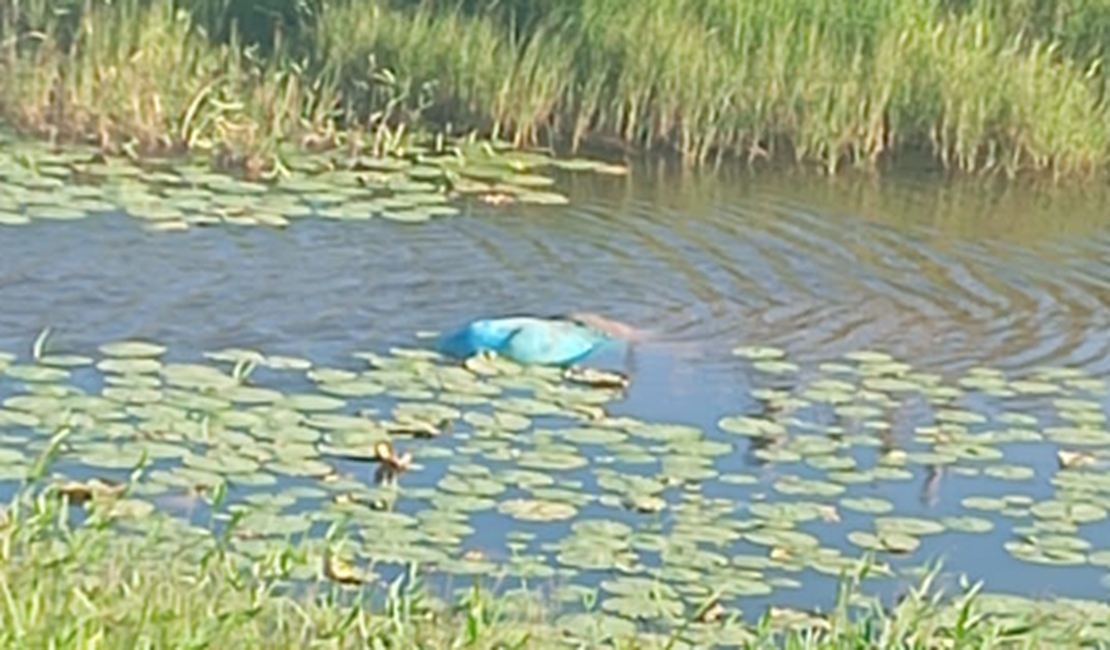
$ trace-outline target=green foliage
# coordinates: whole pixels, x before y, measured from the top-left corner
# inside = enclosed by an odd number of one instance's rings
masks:
[[[245,43],[260,45],[267,53],[272,53],[279,42],[297,44],[312,27],[324,4],[321,0],[176,0],[177,6],[189,11],[195,21],[217,42],[228,43],[236,35]]]
[[[1103,58],[1110,34],[1110,0],[634,0],[335,0],[178,0],[177,6],[146,0],[0,0],[0,37],[5,45],[2,111],[16,122],[39,131],[97,134],[100,139],[183,140],[181,132],[204,124],[200,138],[241,148],[266,150],[260,143],[311,133],[330,142],[338,131],[424,126],[481,131],[510,138],[516,145],[603,143],[672,150],[692,164],[728,157],[793,159],[834,172],[845,165],[874,167],[902,152],[926,151],[948,168],[966,171],[1045,171],[1061,176],[1104,169],[1110,153],[1110,129]],[[137,109],[147,97],[159,97],[160,107]]]
[[[339,648],[441,647],[526,648],[566,647],[567,638],[539,593],[508,595],[485,590],[480,581],[447,601],[437,598],[415,566],[388,583],[343,585],[327,581],[329,559],[343,555],[342,541],[334,538],[277,545],[262,556],[247,558],[228,550],[236,523],[233,516],[222,533],[155,515],[140,524],[110,502],[90,501],[80,523],[73,523],[75,506],[54,486],[41,487],[35,480],[0,510],[0,639],[5,647],[302,647],[321,645]],[[745,625],[732,635],[746,638],[748,647],[813,648],[1002,647],[1081,647],[1084,631],[1045,627],[1034,615],[1024,623],[994,621],[983,605],[981,587],[963,584],[952,599],[936,588],[939,567],[935,567],[889,609],[860,590],[867,571],[842,577],[836,606],[825,615],[771,609],[754,625]],[[717,601],[710,598],[692,619],[669,634],[620,634],[611,647],[633,649],[702,646],[721,629],[738,629],[734,616],[709,615]],[[210,498],[213,509],[221,508],[219,491]]]

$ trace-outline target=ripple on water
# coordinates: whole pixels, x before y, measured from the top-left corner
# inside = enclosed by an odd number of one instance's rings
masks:
[[[1106,371],[1110,336],[1105,259],[1110,239],[1097,195],[1068,202],[1069,212],[1055,211],[1053,197],[1032,199],[1034,190],[944,186],[915,179],[874,186],[787,177],[742,177],[718,182],[701,178],[684,186],[672,179],[607,189],[586,182],[569,208],[475,208],[469,217],[439,221],[417,228],[374,222],[357,225],[303,221],[285,232],[202,230],[171,238],[143,233],[124,220],[100,219],[80,224],[44,224],[7,231],[0,243],[0,336],[23,336],[52,322],[91,337],[123,335],[129,331],[216,334],[240,331],[261,341],[327,330],[329,338],[401,340],[410,329],[444,329],[476,315],[504,312],[600,311],[649,331],[654,344],[708,370],[734,345],[758,342],[787,348],[804,360],[862,347],[881,347],[940,369],[954,369],[975,362],[1016,370],[1054,363]],[[1014,225],[1008,232],[998,224],[1003,211]]]

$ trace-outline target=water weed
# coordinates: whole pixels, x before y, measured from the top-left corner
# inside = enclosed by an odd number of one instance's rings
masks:
[[[1107,565],[1095,526],[1107,518],[1105,481],[1090,469],[1061,468],[1049,499],[1018,492],[1033,476],[1002,460],[1007,449],[1040,433],[999,429],[896,359],[881,351],[861,350],[845,355],[838,379],[812,379],[796,390],[811,409],[835,411],[854,436],[815,435],[783,404],[762,415],[727,416],[713,433],[694,426],[607,415],[626,383],[572,381],[557,369],[519,366],[501,359],[460,366],[419,347],[354,353],[350,368],[317,366],[313,361],[243,348],[212,350],[192,360],[153,340],[106,341],[93,350],[66,350],[45,329],[24,355],[1,354],[0,487],[8,498],[0,514],[0,642],[17,646],[154,645],[285,647],[324,642],[340,647],[716,647],[988,647],[999,645],[1071,647],[1110,639],[1106,604],[1097,599],[1020,597],[988,592],[933,565],[930,540],[987,535],[995,523],[976,514],[998,509],[1015,520],[1010,537],[996,539],[1016,561],[1035,566]],[[962,516],[939,517],[874,497],[854,479],[887,483],[908,480],[915,466],[995,469],[987,480],[1008,481],[1013,494],[964,498]],[[857,466],[850,447],[873,448],[866,424],[912,393],[928,398],[940,428]],[[984,374],[1025,395],[1044,395],[1063,416],[1098,409],[1083,389],[1063,390],[1082,373],[1047,372],[1011,382],[1001,373]],[[1044,435],[1105,461],[1106,433],[1046,424]],[[719,466],[741,442],[778,470],[764,491],[753,472]],[[778,377],[786,352],[768,346],[735,349],[759,373]],[[806,609],[779,604],[798,588],[805,588]],[[727,499],[708,495],[727,476],[733,488]],[[760,398],[776,403],[783,395],[773,391]]]
[[[73,491],[33,483],[7,502],[0,525],[0,642],[19,647],[281,647],[325,644],[329,647],[454,647],[507,648],[608,647],[624,649],[705,647],[874,648],[931,647],[1080,647],[1086,638],[1082,624],[1069,629],[1044,624],[1035,611],[1006,612],[1023,603],[984,595],[980,585],[961,584],[950,597],[937,587],[940,566],[931,568],[891,607],[863,594],[859,574],[843,576],[835,609],[825,613],[771,608],[753,624],[744,623],[711,596],[682,624],[669,633],[650,632],[622,617],[594,609],[563,615],[541,589],[490,591],[482,578],[445,597],[434,588],[417,564],[388,582],[371,574],[354,579],[355,570],[342,562],[343,546],[332,536],[318,542],[275,543],[265,554],[248,560],[228,550],[227,537],[207,527],[162,519],[137,531],[131,513],[114,505],[128,501],[121,493],[95,497],[78,507]],[[633,611],[646,605],[629,596]],[[76,524],[71,511],[85,509]],[[135,489],[134,480],[121,489]],[[218,508],[218,494],[209,499]]]

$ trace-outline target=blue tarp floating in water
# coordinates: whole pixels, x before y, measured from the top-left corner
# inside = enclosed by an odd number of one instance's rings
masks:
[[[582,360],[611,340],[608,335],[584,324],[568,319],[516,316],[500,318],[475,320],[457,330],[442,337],[439,342],[439,351],[444,354],[460,358],[466,358],[481,352],[493,352],[522,364],[549,365],[569,365]]]

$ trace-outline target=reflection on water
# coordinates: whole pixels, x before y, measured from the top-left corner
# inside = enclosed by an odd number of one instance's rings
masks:
[[[53,326],[58,344],[71,350],[89,350],[107,340],[140,337],[158,340],[187,355],[234,345],[311,358],[321,364],[349,364],[351,352],[413,343],[418,330],[445,330],[473,317],[506,313],[594,311],[648,330],[650,339],[602,363],[622,366],[634,375],[634,388],[619,410],[644,419],[692,423],[714,432],[722,415],[757,412],[750,372],[730,351],[737,345],[780,346],[808,373],[823,361],[852,350],[878,348],[944,377],[979,365],[1020,373],[1046,365],[1076,367],[1103,378],[1110,369],[1110,221],[1101,189],[1036,189],[1018,184],[913,178],[820,178],[786,173],[765,177],[727,171],[717,176],[681,179],[644,169],[630,179],[573,179],[571,208],[473,208],[464,216],[415,227],[377,221],[355,224],[300,221],[287,231],[218,229],[169,234],[145,233],[123,218],[0,229],[0,350],[25,349],[43,327]],[[922,552],[947,554],[954,568],[989,576],[999,590],[1064,589],[1080,594],[1100,593],[1097,573],[1036,568],[1020,571],[999,549],[1003,536],[965,537],[954,547],[925,544]],[[928,465],[906,489],[881,488],[900,512],[957,515],[962,495],[1004,493],[1002,487]],[[891,413],[878,452],[897,450],[911,441],[916,421],[912,405]],[[1055,461],[1046,445],[1008,459],[1038,468],[1038,493],[1047,496]],[[741,442],[735,455],[720,459],[720,468],[746,466],[773,475],[776,466],[754,455],[760,445]],[[845,515],[845,526],[867,520]]]

